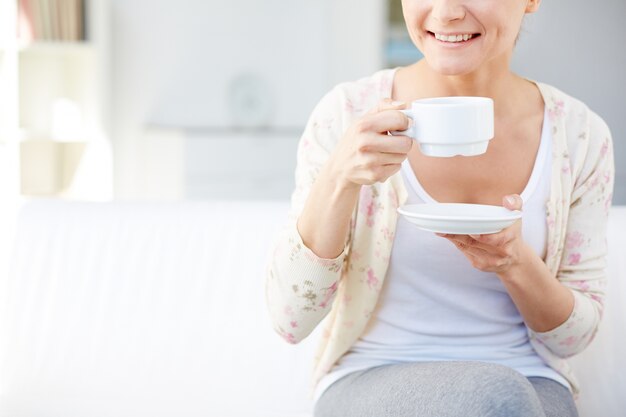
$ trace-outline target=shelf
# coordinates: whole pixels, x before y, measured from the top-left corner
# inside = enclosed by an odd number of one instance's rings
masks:
[[[88,0],[80,27],[91,28],[86,40],[27,40],[26,30],[19,39],[18,22],[24,22],[23,17],[18,16],[18,0],[0,0],[0,158],[0,187],[8,199],[16,200],[28,196],[40,196],[92,200],[108,200],[112,194],[112,159],[106,124],[108,76],[106,63],[109,43],[108,2]]]
[[[90,143],[89,135],[85,133],[80,135],[72,135],[72,137],[66,139],[58,138],[53,137],[50,132],[44,131],[36,131],[32,129],[26,129],[22,128],[18,130],[17,138],[17,142],[23,143],[24,142],[41,142],[68,143]],[[77,137],[83,137],[86,139],[77,139]]]
[[[87,145],[81,142],[67,142],[63,143],[49,140],[27,140],[20,143],[21,195],[42,196],[48,196],[57,194],[69,188],[74,178],[83,154]]]
[[[17,117],[17,112],[15,102],[17,98],[16,84],[13,80],[17,69],[15,52],[8,49],[0,50],[0,143],[6,143],[14,139],[14,128]]]
[[[21,55],[46,55],[51,56],[66,55],[89,54],[93,53],[95,48],[92,43],[85,41],[79,41],[75,42],[69,41],[39,41],[31,43],[19,45],[18,50]]]
[[[32,132],[61,132],[60,134],[54,133],[55,138],[68,136],[63,132],[72,131],[71,137],[75,138],[95,129],[98,124],[98,116],[99,112],[97,83],[98,77],[98,66],[96,50],[89,45],[74,44],[68,45],[51,44],[37,44],[21,51],[18,64],[19,108],[19,127]]]
[[[235,137],[273,138],[279,137],[294,138],[299,138],[304,130],[304,126],[279,126],[260,128],[234,127],[232,126],[198,126],[172,125],[157,123],[148,123],[145,129],[159,131],[166,131],[183,132],[187,138],[193,139],[197,138],[208,139],[214,138]]]

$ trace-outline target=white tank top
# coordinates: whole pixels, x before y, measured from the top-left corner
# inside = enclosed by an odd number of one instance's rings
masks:
[[[360,338],[320,382],[316,389],[316,401],[330,384],[349,373],[381,365],[423,361],[472,360],[506,365],[527,376],[540,376],[555,380],[569,388],[567,381],[541,359],[530,344],[525,324],[520,314],[497,275],[475,269],[462,253],[448,240],[417,228],[399,215],[388,271],[375,312]],[[529,181],[521,194],[523,201],[522,233],[524,239],[541,258],[545,259],[547,237],[546,204],[549,198],[551,171],[551,137],[547,115],[544,116],[540,145]],[[401,170],[408,193],[407,204],[437,203],[421,186],[406,159]]]

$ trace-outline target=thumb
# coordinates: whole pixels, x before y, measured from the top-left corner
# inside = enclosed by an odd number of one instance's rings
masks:
[[[522,210],[523,202],[522,197],[516,194],[510,194],[512,195],[508,195],[503,198],[503,206],[508,209],[511,210]]]

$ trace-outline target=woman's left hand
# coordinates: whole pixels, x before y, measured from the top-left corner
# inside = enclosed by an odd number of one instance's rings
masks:
[[[521,228],[522,224],[521,218],[510,226],[497,233],[492,234],[476,235],[436,234],[451,241],[468,259],[474,267],[482,271],[495,273],[499,275],[504,274],[511,268],[521,264],[525,253],[526,245],[522,238]],[[503,197],[503,206],[510,210],[522,210],[523,200],[518,194]]]

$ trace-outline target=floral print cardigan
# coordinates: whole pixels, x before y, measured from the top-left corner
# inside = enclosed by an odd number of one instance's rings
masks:
[[[396,210],[408,196],[399,172],[384,182],[362,187],[359,200],[352,217],[350,231],[344,251],[335,259],[321,259],[303,244],[296,227],[296,222],[313,182],[343,133],[353,121],[375,106],[381,99],[390,97],[395,69],[387,69],[357,81],[338,85],[323,98],[313,111],[299,144],[296,173],[296,186],[287,225],[277,238],[269,262],[265,286],[266,301],[275,330],[290,343],[299,343],[325,318],[324,329],[314,363],[312,391],[319,380],[352,345],[361,335],[375,308],[387,271],[398,215]],[[546,84],[537,83],[547,109],[553,134],[551,194],[547,206],[548,241],[545,262],[556,279],[571,290],[575,297],[575,306],[569,318],[553,330],[539,333],[528,329],[531,344],[546,363],[565,377],[577,395],[578,385],[565,359],[582,351],[593,339],[602,315],[606,281],[605,271],[607,246],[606,227],[614,180],[614,165],[610,132],[603,120],[579,101]]]

